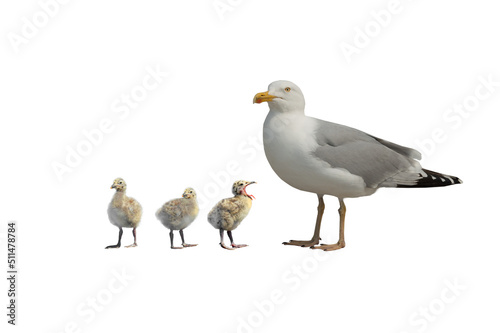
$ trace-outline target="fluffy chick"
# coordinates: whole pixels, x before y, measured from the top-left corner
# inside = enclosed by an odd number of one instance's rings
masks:
[[[142,208],[138,201],[126,195],[126,190],[127,186],[125,182],[122,178],[116,178],[113,183],[110,189],[117,189],[111,201],[108,206],[108,216],[111,223],[119,228],[119,235],[118,244],[107,246],[106,249],[113,248],[119,248],[121,245],[121,239],[123,232],[122,228],[133,228],[134,243],[126,247],[137,247],[136,236],[136,229],[140,222],[142,214]]]
[[[191,188],[186,188],[181,198],[171,200],[167,202],[156,212],[156,216],[166,228],[170,229],[170,240],[172,249],[182,249],[186,247],[192,247],[198,244],[189,244],[185,243],[183,230],[189,226],[196,218],[199,212],[199,209],[197,201],[197,196],[195,190]],[[173,230],[179,230],[182,242],[182,247],[175,247],[173,244]]]
[[[238,245],[234,243],[232,235],[232,230],[236,229],[242,221],[248,214],[251,208],[254,197],[246,193],[246,187],[257,182],[240,180],[235,182],[234,182],[232,190],[234,197],[221,200],[211,210],[208,215],[208,221],[214,228],[219,229],[220,235],[220,245],[225,249],[231,250],[247,246],[246,244],[242,244]],[[227,247],[224,243],[224,230],[226,230],[231,242],[231,247]]]

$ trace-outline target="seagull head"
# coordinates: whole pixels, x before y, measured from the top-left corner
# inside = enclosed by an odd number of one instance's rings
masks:
[[[236,196],[237,195],[242,195],[247,197],[251,199],[255,199],[256,198],[252,195],[247,194],[246,189],[246,187],[252,184],[253,184],[257,183],[254,181],[250,181],[238,180],[233,183],[232,193]]]
[[[118,191],[125,191],[127,186],[125,182],[122,178],[116,178],[113,183],[111,187],[111,189],[115,189]]]
[[[260,93],[258,93],[254,96],[253,103],[257,103],[268,102],[270,109],[274,111],[285,112],[296,111],[303,112],[305,107],[305,99],[299,87],[290,81],[279,80],[271,83],[268,87],[268,91]]]
[[[184,190],[182,197],[187,199],[196,198],[196,193],[194,189],[189,187]]]

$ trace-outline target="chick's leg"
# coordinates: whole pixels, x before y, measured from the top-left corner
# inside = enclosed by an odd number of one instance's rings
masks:
[[[185,243],[184,237],[183,230],[181,230],[179,231],[181,238],[182,242],[182,246],[185,247],[193,247],[199,245],[197,244],[189,244]]]
[[[227,233],[229,237],[231,242],[231,246],[234,248],[240,248],[248,246],[249,245],[243,244],[235,244],[233,240],[232,233],[231,231],[227,231]]]
[[[224,231],[223,229],[219,229],[220,233],[220,246],[225,249],[230,250],[234,250],[234,248],[228,247],[224,244]]]
[[[105,249],[114,248],[120,248],[121,244],[121,240],[123,232],[123,230],[120,226],[119,231],[118,243],[115,245],[111,245],[106,247]]]
[[[169,236],[170,236],[171,249],[183,249],[183,247],[176,247],[173,245],[173,241],[174,237],[173,230],[170,230]]]
[[[132,231],[134,238],[134,243],[130,245],[126,246],[127,248],[131,247],[135,247],[137,246],[136,239],[136,228],[134,227]]]

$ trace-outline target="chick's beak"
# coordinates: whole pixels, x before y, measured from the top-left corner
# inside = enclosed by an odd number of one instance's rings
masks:
[[[256,182],[254,181],[247,181],[245,185],[244,186],[245,190],[246,188],[247,187],[252,184],[256,184]]]
[[[263,102],[268,102],[273,100],[276,96],[270,95],[268,91],[265,92],[259,93],[258,93],[254,96],[253,101],[253,103],[257,103],[259,104]]]
[[[114,184],[109,188],[112,189],[116,188],[116,185]]]
[[[254,181],[249,181],[251,182],[247,182],[247,184],[243,187],[242,192],[247,196],[252,199],[256,199],[254,198],[256,197],[250,194],[250,196],[246,191],[246,187],[247,187],[252,184],[256,184],[256,182]]]

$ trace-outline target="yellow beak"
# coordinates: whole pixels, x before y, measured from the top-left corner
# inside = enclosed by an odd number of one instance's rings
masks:
[[[253,103],[259,103],[272,101],[276,96],[270,95],[268,91],[260,93],[258,93],[254,96],[253,101]]]

